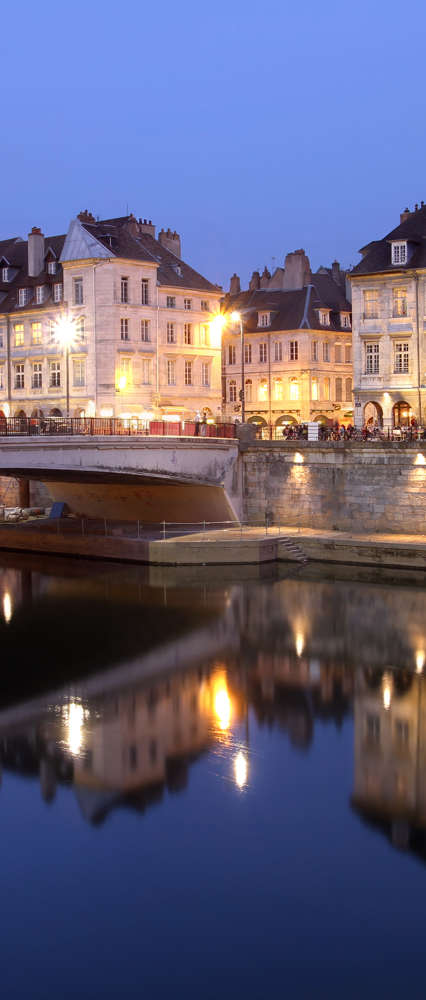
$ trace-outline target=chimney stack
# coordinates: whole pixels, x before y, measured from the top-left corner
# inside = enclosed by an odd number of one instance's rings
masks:
[[[265,267],[260,280],[260,288],[264,289],[268,287],[270,279],[271,279],[271,275],[267,267],[265,265]]]
[[[253,271],[252,276],[249,283],[249,289],[250,291],[257,290],[260,288],[260,276],[259,272],[257,270]]]
[[[342,283],[342,273],[340,268],[340,264],[336,259],[332,263],[332,277],[336,284],[341,285]]]
[[[408,210],[408,206],[400,215],[400,224],[401,224],[407,220],[411,214],[409,208]]]
[[[282,286],[284,290],[299,290],[306,286],[311,281],[311,275],[310,262],[303,249],[300,249],[286,255],[285,262],[285,266],[283,282]]]
[[[153,225],[151,220],[143,219],[139,218],[139,230],[140,234],[147,234],[151,236],[155,239],[156,233],[156,229],[155,225]]]
[[[239,276],[235,272],[230,279],[230,288],[229,295],[234,296],[240,294],[241,291],[240,280]]]
[[[44,270],[44,236],[38,227],[33,227],[31,233],[28,234],[28,272],[29,276],[36,277]]]
[[[88,224],[95,224],[96,220],[92,213],[86,209],[80,212],[77,217],[83,224],[87,223]]]
[[[170,251],[179,258],[181,258],[181,241],[179,236],[176,231],[171,231],[169,227],[166,232],[163,228],[158,235],[158,240],[163,247]]]

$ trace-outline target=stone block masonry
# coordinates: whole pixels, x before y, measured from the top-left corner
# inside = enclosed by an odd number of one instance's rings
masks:
[[[319,443],[295,442],[257,442],[242,448],[244,518],[249,520],[267,517],[273,521],[284,525],[358,532],[376,532],[426,534],[426,442],[394,443]]]

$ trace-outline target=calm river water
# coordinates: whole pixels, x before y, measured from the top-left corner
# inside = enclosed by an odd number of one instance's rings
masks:
[[[253,569],[166,570],[3,555],[0,570],[0,624],[2,651],[0,694],[0,809],[1,989],[4,998],[222,998],[398,997],[409,991],[410,999],[424,996],[426,892],[426,585],[422,575],[310,566],[299,569],[269,567],[261,576]]]

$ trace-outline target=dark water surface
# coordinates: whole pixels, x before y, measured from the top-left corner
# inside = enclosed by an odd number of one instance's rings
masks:
[[[271,567],[260,577],[253,569],[167,570],[127,567],[3,555],[0,570],[0,630],[2,654],[0,689],[0,744],[2,767],[0,810],[1,989],[3,998],[156,998],[383,997],[424,997],[426,900],[426,589],[423,575],[309,567],[299,570]]]

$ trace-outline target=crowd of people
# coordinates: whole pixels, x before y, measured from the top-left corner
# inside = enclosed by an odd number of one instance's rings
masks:
[[[318,439],[322,441],[390,441],[426,439],[426,428],[419,427],[417,420],[413,417],[409,425],[396,427],[385,431],[376,423],[368,423],[361,428],[357,428],[351,424],[345,425],[335,421],[327,425],[319,423],[318,430]],[[308,440],[308,423],[286,424],[281,427],[275,428],[275,439],[282,437],[285,440]]]

